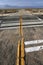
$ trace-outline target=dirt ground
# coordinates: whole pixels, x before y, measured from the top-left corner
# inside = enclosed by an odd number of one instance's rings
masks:
[[[17,29],[13,30],[6,30],[0,31],[0,65],[16,65],[16,57],[17,49],[17,45],[19,38],[19,30]],[[24,37],[24,41],[34,40],[39,39],[43,39],[43,27],[40,28],[40,27],[36,28],[27,28],[23,29]],[[42,51],[30,53],[26,53],[26,64],[29,65],[43,65],[43,49]]]

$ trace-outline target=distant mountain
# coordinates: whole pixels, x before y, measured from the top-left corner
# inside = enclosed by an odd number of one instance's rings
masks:
[[[16,8],[16,6],[4,5],[0,5],[0,9],[4,9],[11,8]]]
[[[4,5],[0,5],[0,9],[5,9],[12,8],[16,9],[14,8],[43,8],[43,6],[36,6],[38,5],[34,6],[16,6]]]

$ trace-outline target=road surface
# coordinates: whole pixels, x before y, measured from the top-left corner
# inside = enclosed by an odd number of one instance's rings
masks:
[[[0,19],[0,30],[3,29],[1,30],[6,29],[10,29],[19,28],[20,24],[20,16],[1,16]],[[37,16],[33,15],[26,15],[22,16],[22,24],[23,28],[26,27],[37,27],[41,26],[42,28],[43,24],[43,20]]]

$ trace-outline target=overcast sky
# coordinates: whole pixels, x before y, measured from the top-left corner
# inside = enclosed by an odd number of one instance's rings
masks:
[[[43,0],[0,0],[0,5],[6,5],[19,6],[43,6]]]

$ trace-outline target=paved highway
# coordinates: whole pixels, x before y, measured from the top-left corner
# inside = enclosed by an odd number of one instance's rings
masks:
[[[3,29],[10,29],[19,28],[20,24],[20,20],[19,22],[20,16],[3,16],[1,17],[0,18],[0,30]],[[23,18],[22,22],[22,26],[25,27],[36,27],[43,26],[43,20],[37,16],[29,15],[24,15],[26,16],[22,16],[22,20]]]

